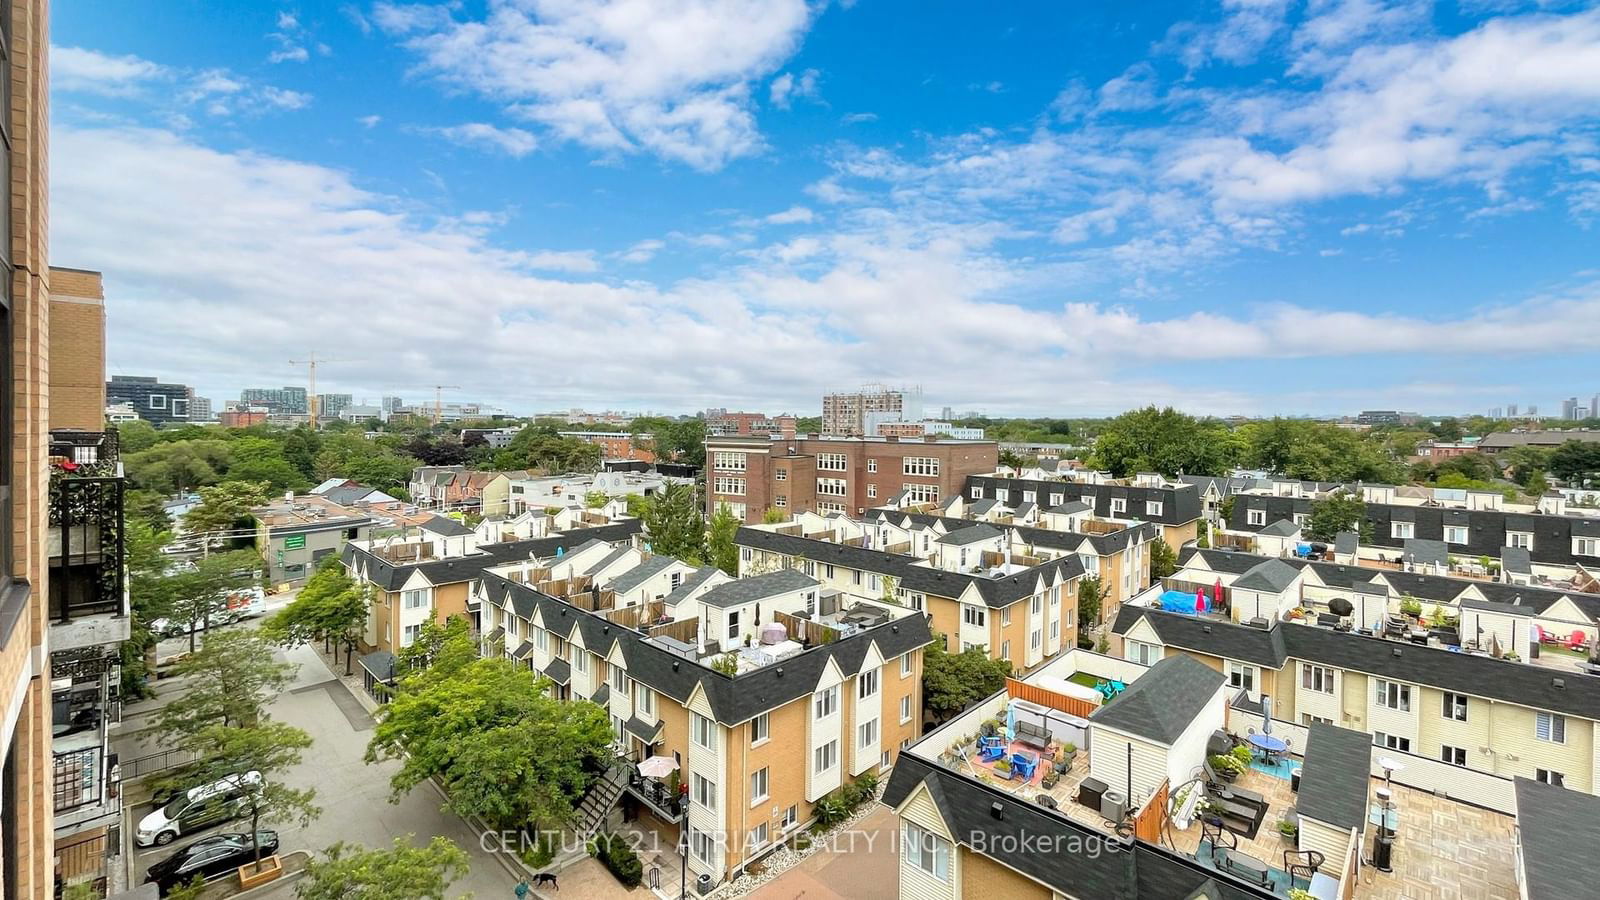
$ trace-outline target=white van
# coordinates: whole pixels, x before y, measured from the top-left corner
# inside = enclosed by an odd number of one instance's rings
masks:
[[[250,771],[191,789],[179,795],[140,820],[135,837],[136,846],[166,845],[179,836],[189,834],[238,817],[245,812],[245,793],[248,788],[259,785],[262,780],[259,771]]]

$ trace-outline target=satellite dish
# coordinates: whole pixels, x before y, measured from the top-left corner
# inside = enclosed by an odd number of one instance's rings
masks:
[[[1341,598],[1335,598],[1329,601],[1328,606],[1331,612],[1336,615],[1343,617],[1351,615],[1354,610],[1353,606],[1347,599]]]

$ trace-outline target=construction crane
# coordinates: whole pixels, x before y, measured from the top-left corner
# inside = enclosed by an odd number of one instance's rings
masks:
[[[446,389],[456,390],[460,390],[461,386],[445,385],[435,385],[434,388],[436,393],[434,414],[432,422],[435,426],[442,420],[442,391]]]
[[[346,360],[339,360],[319,359],[313,350],[306,361],[289,360],[290,365],[303,365],[308,367],[308,394],[307,399],[308,423],[311,430],[315,431],[318,426],[318,396],[316,390],[316,369],[319,364],[346,362]]]

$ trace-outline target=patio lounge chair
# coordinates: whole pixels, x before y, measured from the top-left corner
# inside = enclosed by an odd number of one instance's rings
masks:
[[[1584,649],[1586,645],[1586,638],[1584,632],[1580,630],[1575,630],[1568,639],[1565,644],[1566,649],[1575,651]]]
[[[1006,754],[1006,749],[1003,740],[997,737],[984,737],[980,743],[980,761],[991,762],[1003,758]]]

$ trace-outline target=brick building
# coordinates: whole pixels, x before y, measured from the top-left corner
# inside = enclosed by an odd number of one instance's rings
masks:
[[[826,393],[822,399],[822,432],[827,435],[858,436],[865,434],[868,417],[875,413],[888,414],[895,420],[909,419],[918,421],[921,417],[921,389],[911,391],[891,390],[877,385],[861,391]]]
[[[723,409],[708,409],[705,414],[706,430],[707,435],[729,435],[744,436],[770,434],[781,430],[781,423],[787,416],[770,417],[763,413],[734,412]]]
[[[267,423],[269,412],[263,407],[233,408],[223,410],[218,416],[219,423],[225,428],[246,428]]]
[[[104,365],[105,304],[101,272],[51,267],[50,280],[50,355],[52,363],[50,372],[51,422],[53,427],[99,431],[104,422],[106,399]]]
[[[636,434],[625,432],[559,431],[560,437],[577,439],[594,445],[600,448],[603,460],[631,459],[649,463],[657,460],[654,452],[649,449],[653,436],[649,434]]]
[[[790,515],[804,511],[841,512],[856,516],[868,508],[879,506],[907,490],[909,503],[934,502],[960,493],[968,476],[992,472],[998,465],[998,444],[993,441],[965,441],[936,439],[904,440],[894,437],[839,437],[782,433],[770,436],[707,437],[707,511],[709,515],[725,503],[746,523],[759,523],[769,507]]]

